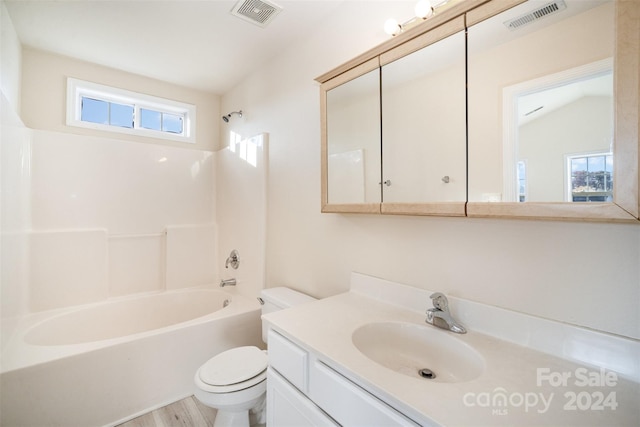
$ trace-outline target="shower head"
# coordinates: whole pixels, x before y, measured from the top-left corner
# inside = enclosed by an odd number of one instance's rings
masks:
[[[242,110],[239,111],[234,111],[226,115],[222,116],[222,120],[226,123],[228,123],[233,114],[237,114],[241,119],[243,115]]]

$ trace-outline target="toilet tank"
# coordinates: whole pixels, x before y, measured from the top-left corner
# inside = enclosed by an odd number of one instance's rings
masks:
[[[261,298],[263,302],[262,307],[262,315],[266,314],[316,300],[315,298],[305,294],[286,287],[274,287],[276,288],[263,289],[261,292]],[[267,332],[268,332],[266,324],[263,321],[262,326],[262,334],[263,342],[267,343]]]

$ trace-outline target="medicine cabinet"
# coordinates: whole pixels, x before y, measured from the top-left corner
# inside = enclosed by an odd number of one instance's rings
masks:
[[[322,211],[394,214],[638,222],[638,144],[640,37],[640,3],[629,0],[470,0],[452,3],[450,7],[426,21],[316,79],[321,84],[322,154]]]

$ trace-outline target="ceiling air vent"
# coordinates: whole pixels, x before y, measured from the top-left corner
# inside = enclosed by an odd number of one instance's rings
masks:
[[[566,3],[562,0],[557,0],[536,9],[525,14],[505,22],[503,24],[513,31],[547,16],[554,14],[566,8]]]
[[[275,18],[278,13],[282,11],[282,7],[265,0],[239,0],[233,8],[231,14],[261,27],[265,27]]]

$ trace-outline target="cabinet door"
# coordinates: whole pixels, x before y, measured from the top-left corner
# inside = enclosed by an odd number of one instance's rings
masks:
[[[338,426],[335,422],[307,398],[295,389],[278,374],[270,369],[267,375],[267,427],[304,427],[329,426],[333,427]]]
[[[464,215],[464,204],[466,200],[466,94],[465,42],[464,23],[461,18],[452,21],[381,56],[383,183],[383,213],[421,213],[402,211],[417,206],[426,214],[441,214]]]
[[[490,216],[634,221],[638,214],[637,170],[638,160],[637,126],[638,120],[638,31],[630,28],[627,18],[640,10],[639,2],[606,0],[595,2],[572,0],[551,3],[542,0],[510,1],[487,3],[467,13],[468,33],[468,90],[469,216]],[[513,6],[501,12],[496,6]]]
[[[322,133],[322,212],[359,212],[378,213],[381,198],[380,187],[380,102],[378,59],[375,58],[323,84],[321,89]]]
[[[309,356],[307,351],[273,330],[268,331],[268,344],[269,348],[268,355],[270,368],[274,369],[286,379],[291,384],[304,393],[308,393],[308,362]]]

